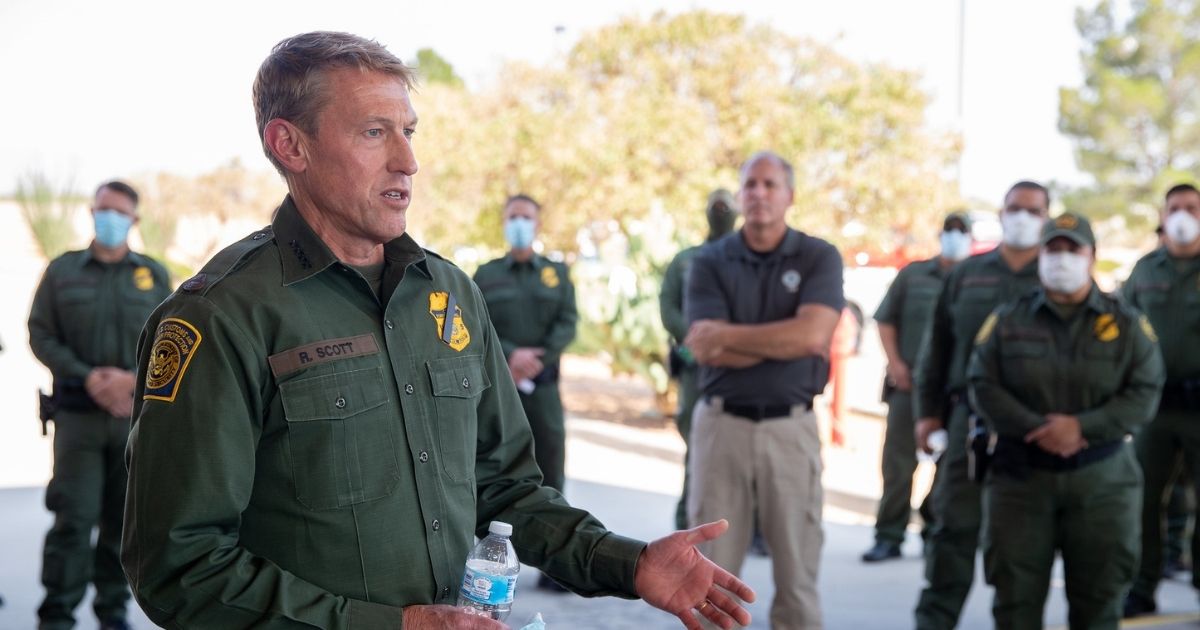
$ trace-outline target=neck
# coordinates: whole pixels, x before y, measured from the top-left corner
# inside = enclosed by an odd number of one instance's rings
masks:
[[[292,194],[293,200],[298,212],[312,230],[338,260],[346,264],[356,266],[367,266],[382,263],[384,259],[383,243],[376,243],[369,239],[348,234],[336,227],[332,221],[327,218],[326,214],[320,211],[310,197],[301,191],[293,189]]]
[[[1169,239],[1165,239],[1165,244],[1169,254],[1175,258],[1194,258],[1200,255],[1200,238],[1196,238],[1193,242],[1186,244],[1177,244]]]
[[[535,253],[531,247],[527,248],[515,248],[515,247],[510,250],[510,255],[515,261],[524,263],[530,261]]]
[[[787,232],[787,225],[781,222],[777,224],[767,226],[753,225],[745,225],[742,230],[742,236],[748,248],[755,252],[764,253],[774,251],[783,241]]]
[[[1019,271],[1035,260],[1038,256],[1039,250],[1037,246],[1025,249],[1016,249],[1006,244],[1000,244],[1000,254],[1002,258],[1012,271]]]
[[[1087,298],[1092,288],[1092,284],[1089,280],[1081,289],[1071,293],[1062,293],[1046,289],[1047,299],[1055,304],[1068,305],[1074,305],[1083,303]]]
[[[101,244],[97,241],[93,240],[90,246],[91,251],[94,257],[98,260],[105,263],[112,263],[119,262],[127,256],[130,250],[129,249],[127,243],[123,243],[117,247],[113,248],[108,247]]]
[[[951,267],[958,262],[952,259],[939,255],[938,260],[939,267],[944,270]]]

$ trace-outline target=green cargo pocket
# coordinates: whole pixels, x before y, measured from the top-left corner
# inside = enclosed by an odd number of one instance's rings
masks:
[[[288,440],[297,501],[314,510],[337,509],[387,496],[393,491],[399,479],[392,424],[398,420],[389,412],[388,397],[380,367],[364,369],[292,380],[280,385],[280,393],[288,428]]]
[[[482,362],[483,357],[479,355],[468,355],[427,362],[438,425],[437,437],[442,468],[449,478],[456,481],[463,481],[473,478],[477,432],[477,408],[480,396],[491,384]]]

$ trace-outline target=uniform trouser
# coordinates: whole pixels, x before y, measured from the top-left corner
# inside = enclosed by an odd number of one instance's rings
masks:
[[[677,428],[685,444],[684,473],[684,481],[680,499],[677,505],[675,520],[676,529],[687,529],[687,501],[690,473],[687,451],[690,440],[691,422],[694,409],[699,396],[698,385],[698,368],[694,366],[684,367],[679,376],[679,387],[678,394],[679,404],[676,420]]]
[[[1069,608],[1068,623],[1071,630],[1116,630],[1120,623],[1123,599],[1135,575],[1140,547],[1141,473],[1132,445],[1124,445],[1115,455],[1073,471],[1061,472],[1029,469],[1026,478],[1019,480],[1005,473],[989,472],[984,491],[985,522],[983,540],[985,574],[988,583],[995,587],[993,613],[997,630],[1037,630],[1043,627],[1044,609],[1056,552],[1062,555]]]
[[[951,412],[948,424],[948,446],[939,461],[931,497],[935,523],[926,551],[926,584],[920,595],[916,611],[916,627],[920,630],[947,630],[956,626],[974,578],[976,556],[982,519],[980,486],[968,478],[966,441],[969,430],[968,407],[960,402]]]
[[[917,466],[916,444],[911,392],[897,390],[890,393],[886,400],[888,407],[887,422],[882,457],[883,492],[878,507],[875,538],[877,542],[899,545],[903,542],[906,529],[911,517],[912,479]],[[926,496],[919,509],[924,522],[924,530],[931,531],[930,497]]]
[[[1197,420],[1197,413],[1179,410],[1160,410],[1156,417],[1135,436],[1137,455],[1143,471],[1144,487],[1141,528],[1142,532],[1141,563],[1132,591],[1142,597],[1153,598],[1162,575],[1163,555],[1164,507],[1172,480],[1176,474],[1178,453],[1183,453],[1184,469],[1192,476],[1192,492],[1200,483],[1200,424]],[[1200,549],[1200,528],[1194,528],[1191,544],[1193,550]],[[1193,571],[1193,585],[1200,589],[1200,571]]]
[[[535,459],[543,474],[543,485],[562,491],[564,486],[565,440],[564,414],[557,382],[538,384],[532,394],[520,394],[521,403],[530,424],[534,439]]]
[[[71,628],[74,624],[73,612],[84,597],[89,581],[97,590],[93,605],[96,616],[103,620],[125,618],[129,591],[119,560],[122,522],[127,478],[123,454],[131,426],[129,418],[115,418],[103,412],[84,413],[60,412],[55,417],[53,476],[47,487],[45,506],[55,514],[54,522],[45,539],[42,573],[46,596],[38,611],[42,628]],[[99,526],[97,547],[92,548],[92,530]]]
[[[777,630],[822,628],[817,579],[823,537],[820,444],[814,413],[801,406],[794,407],[791,416],[757,422],[725,413],[702,399],[697,405],[693,417],[690,459],[692,472],[688,506],[689,523],[693,526],[725,518],[731,527],[721,538],[698,545],[699,549],[715,563],[738,576],[752,537],[756,517],[770,551],[775,589],[770,615],[771,628]],[[704,618],[705,627],[715,627]]]
[[[1179,473],[1169,485],[1167,504],[1165,508],[1166,520],[1166,527],[1163,551],[1165,560],[1176,563],[1183,561],[1190,547],[1185,540],[1191,520],[1195,512],[1194,495],[1190,474],[1183,465],[1182,457],[1179,457]]]

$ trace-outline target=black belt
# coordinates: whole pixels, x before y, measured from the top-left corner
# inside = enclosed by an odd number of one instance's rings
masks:
[[[1000,437],[997,442],[995,457],[1002,460],[1009,453],[1015,454],[1020,451],[1029,467],[1054,472],[1064,472],[1073,471],[1108,458],[1117,453],[1124,444],[1124,438],[1084,449],[1072,456],[1066,458],[1044,451],[1035,444],[1026,444],[1020,439]]]
[[[757,422],[766,420],[787,418],[791,416],[794,407],[803,406],[807,411],[812,409],[812,400],[796,403],[766,404],[740,404],[722,400],[718,400],[712,397],[707,397],[706,402],[726,413]]]

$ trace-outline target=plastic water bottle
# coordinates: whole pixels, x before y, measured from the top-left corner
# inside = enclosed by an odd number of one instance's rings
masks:
[[[457,605],[470,610],[479,615],[502,621],[507,617],[512,607],[520,566],[510,539],[512,528],[510,524],[492,520],[489,527],[489,535],[480,541],[468,556]]]

